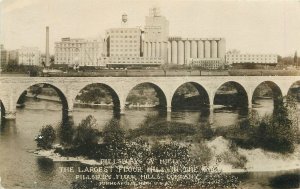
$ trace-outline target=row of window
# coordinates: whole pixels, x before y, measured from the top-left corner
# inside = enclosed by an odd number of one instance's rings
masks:
[[[121,63],[126,64],[124,63],[128,64],[132,64],[134,62],[128,61],[130,62],[124,62],[126,61],[120,62],[112,61],[110,62],[106,62],[109,64],[123,64]],[[151,64],[161,64],[164,62],[157,61],[155,62],[136,62],[136,63]]]
[[[111,44],[111,47],[135,47],[135,48],[140,46],[137,45],[124,45],[120,44],[122,45],[117,45]]]
[[[114,40],[112,38],[110,42],[113,43],[124,43],[122,42],[127,43],[138,43],[138,41],[136,40]]]
[[[111,30],[110,33],[138,33],[139,30],[124,30],[120,29],[122,30]],[[108,31],[107,33],[109,33]]]
[[[262,57],[267,57],[265,58],[272,57],[278,57],[275,55],[262,55],[248,54],[249,55],[245,54],[244,55],[238,54],[234,55],[236,54],[229,54],[225,56],[230,57],[236,57],[237,58],[242,57],[240,58],[247,57],[259,57],[257,58]]]
[[[19,54],[19,56],[31,57],[34,56],[39,56],[41,55],[31,54]]]
[[[141,54],[137,53],[127,54],[116,53],[112,53],[109,55],[114,56],[138,56]]]
[[[139,51],[139,49],[111,49],[111,52],[116,51],[121,51],[119,52],[125,51],[123,52],[132,51]]]
[[[225,57],[228,59],[255,59],[259,60],[270,59],[277,59],[277,57]]]
[[[123,35],[125,36],[119,35],[111,35],[111,38],[139,38],[139,36],[137,35]]]
[[[56,44],[56,47],[78,47],[76,48],[81,47],[82,44],[78,44],[68,43],[66,44]]]

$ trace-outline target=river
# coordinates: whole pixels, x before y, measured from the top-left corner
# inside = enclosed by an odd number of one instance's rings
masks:
[[[7,189],[29,188],[50,189],[70,188],[70,184],[74,179],[74,173],[60,173],[59,167],[73,166],[76,167],[83,165],[76,162],[54,162],[49,159],[35,156],[32,151],[36,149],[36,145],[34,138],[37,134],[43,125],[58,123],[61,118],[61,104],[57,102],[41,100],[35,101],[31,99],[27,101],[25,108],[17,110],[17,116],[15,121],[8,121],[1,124],[0,131],[0,176],[2,179],[2,185]],[[216,107],[213,113],[208,110],[196,111],[175,111],[171,113],[159,114],[169,120],[180,121],[188,123],[204,123],[208,122],[212,123],[212,127],[219,127],[234,124],[247,116],[247,110],[232,110],[220,107]],[[272,188],[269,184],[269,179],[286,173],[299,174],[299,170],[294,171],[280,172],[245,173],[237,174],[240,178],[244,187],[256,189],[263,188]],[[97,120],[100,130],[104,127],[105,123],[113,117],[113,112],[111,108],[74,108],[73,117],[75,124],[77,124],[88,115],[93,115]],[[146,109],[127,109],[125,113],[121,118],[123,125],[126,129],[135,128],[142,122],[147,114],[158,114],[157,110],[144,108]],[[273,102],[269,99],[255,101],[259,104],[253,107],[261,115],[272,112]]]

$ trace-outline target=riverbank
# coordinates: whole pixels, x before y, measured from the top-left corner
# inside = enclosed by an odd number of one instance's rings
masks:
[[[241,155],[246,157],[247,161],[245,165],[244,169],[238,168],[234,168],[233,165],[227,163],[222,161],[217,164],[216,163],[217,156],[218,157],[226,152],[230,152],[229,145],[229,141],[222,137],[218,137],[213,140],[205,142],[206,144],[213,153],[213,157],[209,163],[209,167],[217,166],[218,170],[228,173],[254,172],[263,172],[284,171],[300,169],[300,164],[299,160],[300,154],[300,145],[297,145],[294,154],[283,154],[265,151],[261,149],[255,149],[249,150],[243,149],[238,147],[237,151]],[[62,162],[67,161],[80,162],[84,164],[91,165],[102,165],[95,160],[86,159],[85,157],[64,157],[57,153],[54,153],[55,149],[49,150],[38,150],[32,153],[38,156],[46,157],[51,159],[55,162]],[[55,148],[60,148],[60,146],[56,146]]]
[[[26,97],[29,98],[35,98],[40,100],[44,100],[56,102],[61,102],[60,98],[57,96],[41,95],[40,93],[36,98],[35,95],[29,94],[27,94]],[[75,102],[74,106],[94,107],[99,107],[101,106],[106,107],[110,107],[114,105],[111,102],[110,104],[102,103],[99,104],[91,103]],[[131,108],[152,108],[158,106],[155,104],[151,104],[147,103],[145,104],[139,104],[133,105],[135,104],[129,104],[128,107]]]
[[[31,95],[30,93],[25,96],[28,98],[33,98],[41,100],[51,101],[56,102],[61,102],[60,98],[58,96],[54,96],[44,95],[40,94],[36,96],[32,94]]]

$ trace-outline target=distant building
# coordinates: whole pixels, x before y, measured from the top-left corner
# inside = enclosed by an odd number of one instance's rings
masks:
[[[103,42],[101,38],[90,39],[74,38],[62,38],[60,42],[56,42],[55,45],[55,64],[67,64],[71,65],[88,66],[97,66],[99,65],[98,60],[101,55],[103,51]]]
[[[210,70],[220,69],[224,69],[225,64],[224,59],[216,58],[203,59],[195,58],[197,59],[191,58],[188,60],[188,64],[194,66],[192,67],[197,67]]]
[[[230,51],[226,53],[226,63],[230,65],[238,66],[247,65],[258,65],[256,66],[263,65],[276,66],[278,60],[277,59],[277,55],[275,54],[243,54],[238,51]]]
[[[104,56],[101,59],[102,64],[111,67],[119,67],[142,66],[156,66],[160,65],[164,63],[162,56],[143,56],[143,49],[142,30],[137,27],[133,28],[127,27],[127,23],[122,24],[123,27],[117,28],[111,28],[106,31]],[[123,14],[122,21],[123,21],[124,16]],[[127,14],[126,16],[126,23],[127,21]]]
[[[40,58],[41,54],[38,48],[36,47],[23,47],[20,49],[18,49],[18,64],[22,65],[26,65],[41,66],[40,62]]]
[[[169,37],[169,22],[165,17],[161,15],[160,10],[157,8],[151,8],[149,12],[149,16],[146,16],[145,21],[144,33],[143,42],[143,57],[147,57],[162,58],[166,63],[167,61],[168,39]]]
[[[224,66],[225,62],[226,43],[224,38],[191,38],[169,37],[169,22],[165,17],[161,15],[159,8],[154,7],[150,9],[149,14],[145,19],[144,31],[138,27],[128,27],[128,18],[126,13],[122,15],[121,27],[113,28],[106,30],[103,46],[97,42],[93,43],[83,39],[79,39],[63,38],[61,42],[55,42],[55,64],[64,64],[104,66],[111,67],[149,66],[158,66],[165,63],[180,65],[187,65],[192,64],[200,66],[204,66],[209,69],[216,69]]]
[[[8,57],[10,63],[11,60],[12,61],[18,63],[18,50],[10,50],[9,53],[9,59]]]
[[[109,57],[140,57],[141,55],[141,29],[137,28],[112,28],[106,31],[105,44],[106,42],[106,56]]]
[[[204,67],[208,69],[216,69],[225,64],[225,58],[226,46],[224,38],[188,38],[174,37],[170,37],[168,44],[168,63],[172,64],[183,65],[189,65],[194,64],[192,65]]]
[[[4,65],[8,63],[9,53],[4,47],[4,45],[0,44],[0,61],[1,65]]]

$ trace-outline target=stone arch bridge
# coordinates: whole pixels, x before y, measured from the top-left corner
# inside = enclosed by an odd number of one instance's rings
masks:
[[[16,105],[19,98],[24,91],[29,87],[38,84],[49,84],[57,91],[62,101],[64,111],[71,115],[76,97],[83,88],[90,84],[98,83],[103,84],[110,89],[113,98],[116,98],[117,106],[121,113],[124,113],[126,99],[130,91],[136,86],[143,83],[150,83],[161,97],[163,95],[163,101],[168,111],[171,111],[172,98],[176,90],[182,85],[186,83],[192,83],[197,89],[200,88],[206,93],[210,106],[213,107],[216,93],[220,86],[228,82],[233,83],[237,88],[245,93],[249,108],[252,108],[252,99],[254,91],[261,83],[265,82],[273,90],[273,94],[285,96],[291,87],[295,82],[300,81],[300,76],[200,76],[198,77],[0,77],[0,91],[1,109],[6,119],[15,119],[16,115]]]

